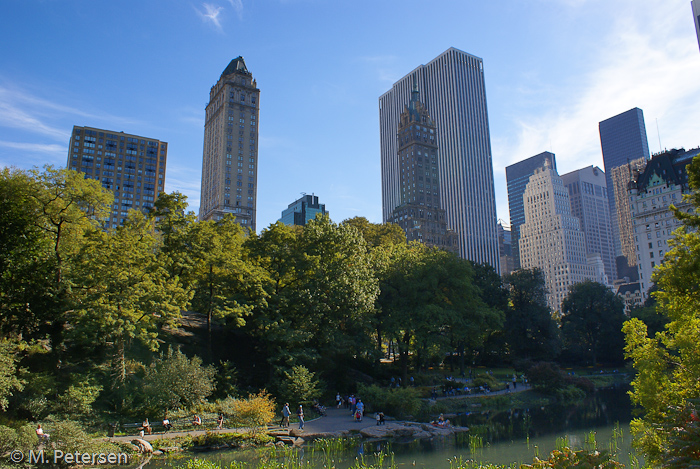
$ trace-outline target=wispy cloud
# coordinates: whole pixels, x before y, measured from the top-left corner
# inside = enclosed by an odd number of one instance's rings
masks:
[[[645,6],[629,10],[633,15],[621,15],[609,35],[596,43],[602,45],[587,66],[590,71],[564,93],[565,98],[541,113],[541,108],[529,115],[522,115],[512,122],[515,129],[510,135],[494,140],[494,169],[497,186],[505,187],[503,167],[546,150],[553,151],[557,156],[557,164],[560,174],[592,164],[603,167],[598,130],[598,122],[637,106],[644,111],[651,152],[659,150],[655,119],[659,119],[662,147],[697,146],[700,142],[700,137],[689,137],[697,135],[697,124],[700,120],[700,109],[696,105],[700,100],[700,62],[696,42],[678,27],[689,13],[651,1],[644,1]],[[499,216],[504,217],[507,213],[505,201],[499,202]],[[534,95],[546,95],[547,84],[540,90],[536,90]],[[580,2],[567,2],[580,6]]]
[[[196,8],[194,9],[205,23],[211,23],[218,31],[223,32],[219,16],[223,8],[223,7],[205,3],[203,4],[204,12]]]
[[[228,0],[231,5],[236,12],[237,15],[241,20],[243,16],[243,5],[242,0]]]
[[[18,142],[0,141],[0,147],[22,150],[27,152],[48,153],[60,153],[65,155],[68,151],[68,147],[64,145],[54,144],[46,144],[32,143]]]

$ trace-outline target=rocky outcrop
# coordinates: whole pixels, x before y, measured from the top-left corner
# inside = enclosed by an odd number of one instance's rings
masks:
[[[467,427],[442,427],[412,422],[407,422],[403,423],[388,423],[384,425],[369,427],[360,430],[360,434],[365,438],[380,439],[428,439],[436,437],[446,437],[458,433],[468,431]]]

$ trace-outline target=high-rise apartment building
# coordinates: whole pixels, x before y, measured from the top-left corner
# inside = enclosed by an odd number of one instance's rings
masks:
[[[418,86],[421,98],[436,126],[437,162],[438,171],[434,177],[431,168],[428,175],[417,175],[417,183],[427,184],[426,178],[439,179],[439,199],[447,218],[447,227],[455,232],[458,238],[460,256],[478,262],[488,263],[499,271],[499,258],[496,228],[497,223],[492,161],[485,88],[483,60],[451,47],[426,65],[421,65],[394,84],[391,89],[379,98],[379,112],[381,155],[383,221],[392,221],[393,210],[401,204],[402,196],[401,173],[402,169],[397,138],[400,116],[410,99],[414,83]]]
[[[658,154],[648,161],[644,170],[636,175],[635,181],[631,184],[629,193],[632,209],[639,275],[643,298],[647,299],[649,288],[653,285],[652,274],[656,266],[660,265],[669,249],[668,241],[673,238],[673,231],[682,224],[675,218],[669,207],[672,203],[677,209],[684,211],[692,211],[692,204],[683,200],[683,195],[689,192],[689,188],[686,167],[696,156],[700,155],[700,147],[689,151],[675,149]]]
[[[693,15],[699,47],[700,47],[700,0],[691,0],[691,6],[693,13]]]
[[[325,204],[319,203],[318,196],[305,194],[293,203],[289,204],[288,208],[283,211],[279,221],[287,225],[305,226],[308,221],[315,219],[317,214],[327,215]]]
[[[107,227],[115,228],[124,222],[129,210],[133,209],[147,211],[152,207],[155,199],[164,189],[168,144],[159,140],[120,132],[94,128],[74,126],[70,139],[67,165],[69,169],[86,173],[84,177],[99,180],[104,188],[114,193],[114,201]]]
[[[523,195],[524,203],[525,223],[520,226],[520,236],[519,243],[522,268],[539,268],[544,273],[548,304],[553,311],[561,312],[561,303],[567,295],[571,286],[588,279],[597,280],[593,266],[589,264],[585,243],[585,236],[576,217],[572,215],[570,206],[569,193],[562,180],[554,169],[546,162],[544,168],[535,170],[535,174],[531,176]]]
[[[210,91],[210,100],[206,107],[203,153],[201,196],[199,216],[201,220],[219,219],[226,213],[234,214],[238,223],[255,231],[256,227],[257,180],[258,168],[258,153],[259,91],[256,81],[248,70],[243,58],[239,56],[231,61]]]
[[[535,172],[535,170],[540,169],[545,165],[545,160],[556,172],[556,159],[554,154],[550,152],[544,152],[539,154],[518,162],[506,167],[506,174],[512,245],[512,251],[514,268],[517,269],[521,267],[519,252],[519,239],[520,227],[525,221],[523,195],[530,178]]]
[[[618,278],[622,279],[626,278],[633,282],[637,282],[639,278],[637,268],[637,255],[631,204],[629,194],[630,185],[639,173],[643,172],[647,162],[647,158],[639,158],[624,165],[613,168],[611,177],[614,187],[616,214],[611,214],[617,218],[621,248],[621,255],[617,260]]]
[[[581,228],[585,233],[586,251],[589,256],[598,255],[604,264],[605,279],[602,283],[610,285],[617,276],[614,252],[614,248],[605,173],[598,167],[591,166],[570,172],[561,176],[563,182],[569,193],[572,215],[579,219]]]
[[[608,191],[609,207],[610,214],[617,213],[615,205],[614,188],[611,177],[612,169],[637,159],[642,158],[649,159],[649,150],[646,129],[642,109],[634,108],[625,112],[602,121],[599,124],[599,131]],[[612,217],[613,238],[616,257],[622,255],[618,222],[617,217]]]
[[[424,105],[420,102],[418,89],[415,85],[409,103],[401,114],[397,134],[401,190],[400,204],[392,211],[391,221],[401,227],[406,234],[407,241],[418,241],[430,246],[434,246],[458,253],[458,243],[454,232],[447,229],[445,210],[441,208],[439,188],[440,183],[436,126]]]

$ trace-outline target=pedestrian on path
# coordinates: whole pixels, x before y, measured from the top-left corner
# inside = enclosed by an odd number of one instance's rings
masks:
[[[289,427],[289,418],[291,414],[288,403],[285,403],[282,410],[282,414],[283,416],[281,424],[282,427]]]
[[[517,378],[514,372],[512,379],[513,387],[514,392],[517,388]]]
[[[297,413],[299,420],[299,430],[303,430],[304,426],[304,416],[303,409],[302,405],[299,405],[299,407]]]

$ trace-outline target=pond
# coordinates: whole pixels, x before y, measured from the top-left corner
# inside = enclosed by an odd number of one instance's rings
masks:
[[[450,468],[450,459],[459,458],[499,464],[531,463],[534,455],[545,456],[566,438],[572,447],[583,448],[590,432],[594,432],[598,450],[613,450],[616,454],[616,459],[630,467],[630,454],[636,457],[632,448],[629,427],[631,416],[631,405],[625,388],[600,390],[586,400],[566,405],[553,405],[522,410],[490,411],[481,411],[477,408],[465,412],[452,418],[453,424],[470,427],[471,432],[447,439],[421,440],[404,442],[364,441],[358,440],[350,442],[342,451],[335,452],[334,462],[339,469],[354,464],[355,458],[364,457],[367,462],[374,462],[374,453],[381,452],[391,455],[399,467],[413,467],[429,469]],[[225,467],[232,461],[255,461],[260,454],[255,451],[223,451],[211,453],[202,453],[196,457],[215,461]],[[293,457],[308,461],[317,461],[321,452],[318,447],[308,445],[294,453]],[[169,462],[153,460],[147,467],[153,468],[183,465],[183,460]],[[309,467],[325,467],[321,463]]]

